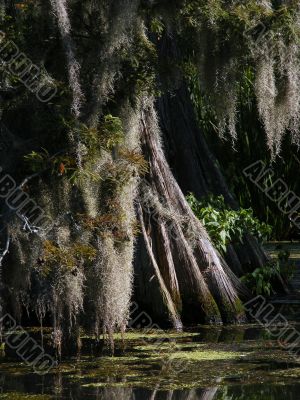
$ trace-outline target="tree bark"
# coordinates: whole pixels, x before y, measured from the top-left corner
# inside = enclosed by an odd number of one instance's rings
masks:
[[[198,199],[212,193],[216,195],[223,195],[226,203],[233,209],[238,209],[238,204],[230,192],[225,179],[221,171],[217,161],[208,148],[204,135],[198,127],[189,94],[185,83],[181,83],[180,87],[171,93],[169,91],[159,99],[157,103],[166,151],[172,170],[184,194],[192,191]],[[229,265],[235,273],[239,276],[258,267],[264,266],[269,259],[255,238],[250,235],[245,235],[243,245],[230,246],[228,257],[226,259]]]
[[[213,247],[205,230],[193,213],[173,175],[164,155],[160,138],[160,131],[154,106],[151,100],[145,102],[141,119],[142,141],[144,154],[149,163],[149,173],[146,180],[141,183],[141,192],[139,200],[140,218],[143,229],[143,241],[146,246],[147,252],[139,251],[139,256],[143,253],[144,257],[137,257],[136,274],[140,285],[142,279],[141,275],[151,264],[156,272],[158,267],[161,277],[156,273],[154,278],[164,298],[168,290],[168,299],[172,299],[171,307],[169,302],[164,302],[171,321],[175,318],[171,308],[175,307],[177,314],[182,316],[184,321],[195,323],[204,322],[208,323],[237,322],[244,320],[244,316],[238,294],[247,294],[242,285],[231,271],[226,263]],[[147,280],[142,287],[136,284],[136,297],[143,302],[142,293],[149,299],[154,292],[152,286],[147,286]],[[157,313],[157,309],[153,310],[155,318],[162,320],[164,315]],[[164,280],[163,286],[160,279]],[[152,244],[149,252],[150,243]],[[180,309],[182,303],[182,312]]]

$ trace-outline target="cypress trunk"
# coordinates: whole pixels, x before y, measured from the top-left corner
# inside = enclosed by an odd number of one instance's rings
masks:
[[[177,181],[184,194],[189,192],[193,192],[197,198],[205,197],[210,193],[217,195],[223,195],[226,203],[233,209],[238,209],[238,203],[229,191],[228,186],[217,161],[209,149],[203,134],[197,125],[191,101],[186,85],[183,82],[180,87],[171,93],[168,92],[158,100],[157,104],[167,156]],[[268,260],[268,257],[256,239],[250,235],[245,235],[243,245],[230,246],[228,250],[227,262],[234,272],[239,276],[256,268],[265,265]]]
[[[213,247],[207,234],[200,222],[194,215],[173,175],[164,155],[157,117],[152,100],[145,103],[141,120],[142,142],[145,156],[149,163],[149,173],[146,180],[142,182],[138,208],[142,229],[143,240],[140,245],[144,244],[147,251],[140,250],[136,268],[137,280],[136,296],[138,300],[145,301],[143,295],[146,291],[148,299],[153,297],[155,283],[146,287],[147,281],[141,276],[149,264],[153,267],[156,283],[164,298],[168,298],[165,310],[151,309],[152,315],[162,320],[167,312],[175,327],[174,318],[180,311],[182,303],[182,318],[189,322],[237,322],[243,320],[244,316],[238,294],[243,292],[243,288],[239,281],[231,271],[226,263]],[[149,302],[148,309],[152,307]],[[140,286],[143,280],[144,285]]]

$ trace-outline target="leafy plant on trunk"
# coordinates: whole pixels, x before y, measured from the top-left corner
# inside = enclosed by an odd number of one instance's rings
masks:
[[[229,209],[224,200],[224,196],[215,196],[211,195],[198,201],[191,192],[186,198],[195,214],[203,224],[211,238],[214,244],[221,252],[226,253],[227,246],[236,242],[243,243],[243,239],[246,233],[250,233],[251,234],[261,241],[267,240],[270,235],[272,230],[271,226],[259,221],[253,214],[253,210],[240,208],[241,209],[235,210]]]

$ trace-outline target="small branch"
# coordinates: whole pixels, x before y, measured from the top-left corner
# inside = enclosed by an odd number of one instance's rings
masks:
[[[47,170],[45,169],[41,171],[33,174],[25,178],[19,186],[19,188],[21,188],[22,189],[24,185],[30,181],[31,180],[38,176],[39,176],[44,172]]]
[[[2,264],[2,262],[4,258],[9,251],[10,239],[9,235],[6,242],[6,246],[0,257],[0,267]]]
[[[23,215],[20,216],[21,218],[24,222],[24,224],[23,229],[25,230],[29,230],[30,233],[38,233],[41,229],[41,228],[33,226],[31,226],[29,221],[27,217]]]
[[[2,265],[3,260],[5,257],[9,252],[10,241],[10,237],[8,235],[5,248],[0,256],[0,267],[1,269]],[[2,271],[1,270],[0,275],[2,275]]]

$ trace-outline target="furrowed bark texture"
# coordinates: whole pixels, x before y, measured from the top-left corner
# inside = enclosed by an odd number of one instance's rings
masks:
[[[137,264],[140,264],[137,271],[137,275],[147,268],[145,264],[153,263],[154,256],[163,277],[167,283],[165,285],[179,314],[181,305],[183,319],[192,322],[202,322],[241,321],[244,316],[237,293],[243,291],[243,287],[224,261],[214,248],[205,230],[198,219],[194,215],[173,175],[164,155],[160,135],[161,135],[152,99],[145,104],[141,123],[143,148],[145,156],[149,163],[149,173],[146,180],[142,182],[139,203],[143,211],[144,225],[148,227],[142,230],[147,249],[152,242],[152,254],[148,257],[138,257]],[[148,289],[151,293],[151,288],[140,287],[142,276],[138,276],[137,293],[137,299]],[[163,312],[155,310],[155,317],[163,318]]]
[[[198,199],[212,193],[218,195],[223,195],[226,202],[232,209],[238,209],[238,204],[230,192],[224,177],[221,172],[217,161],[210,151],[203,135],[197,126],[187,88],[184,84],[174,92],[165,94],[158,101],[158,108],[167,155],[173,172],[184,194],[192,191]],[[232,269],[239,276],[258,267],[264,266],[269,259],[255,238],[250,235],[245,235],[243,246],[238,245],[230,248],[227,261]]]

